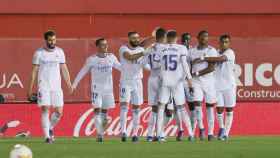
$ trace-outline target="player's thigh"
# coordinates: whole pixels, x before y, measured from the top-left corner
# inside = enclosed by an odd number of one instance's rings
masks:
[[[224,107],[225,104],[224,99],[223,92],[221,91],[217,91],[216,95],[217,95],[216,99],[217,97],[217,105],[215,106],[220,107]]]
[[[92,92],[91,101],[92,99],[92,104],[94,108],[101,108],[102,106],[102,94],[99,92]]]
[[[171,91],[170,88],[166,86],[162,86],[160,89],[159,98],[159,102],[162,104],[168,104],[170,100],[172,93],[171,95]]]
[[[200,84],[198,83],[194,83],[193,86],[193,98],[192,96],[193,101],[200,102],[204,101],[203,100],[204,95],[203,90]]]
[[[133,89],[131,93],[131,104],[134,105],[142,105],[143,103],[143,85],[141,80],[137,81],[135,85],[134,84]]]
[[[37,99],[37,103],[39,107],[44,106],[51,106],[51,96],[50,91],[42,90],[38,90],[38,94],[37,97],[38,95]]]
[[[55,107],[63,107],[64,103],[63,91],[61,90],[62,91],[57,91],[51,92],[51,105]]]
[[[113,93],[109,94],[103,94],[102,99],[102,109],[108,109],[116,107],[115,106],[115,102]]]
[[[236,88],[231,88],[233,89],[225,90],[223,95],[224,97],[225,108],[226,107],[235,107],[236,103]]]
[[[204,86],[203,85],[203,90],[205,98],[205,102],[211,104],[213,104],[217,102],[216,88],[215,88],[214,84],[208,84]]]
[[[150,77],[148,81],[148,105],[152,106],[153,105],[157,105],[158,103],[159,91],[160,85],[159,87],[159,82],[153,78]]]
[[[178,85],[174,88],[172,88],[172,92],[175,106],[176,105],[181,105],[185,104],[185,92],[184,87],[182,83],[178,83]]]
[[[124,102],[129,103],[131,99],[131,91],[132,89],[130,85],[125,83],[121,83],[120,86],[120,93],[119,91],[120,98],[120,102]]]

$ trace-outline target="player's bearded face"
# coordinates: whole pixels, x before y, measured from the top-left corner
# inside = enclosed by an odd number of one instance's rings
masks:
[[[208,38],[208,33],[206,33],[202,34],[199,38],[199,43],[203,45],[208,45],[208,40],[209,36]]]
[[[56,45],[56,36],[49,36],[47,40],[46,39],[46,44],[47,48],[52,49],[54,49]]]
[[[129,38],[129,43],[132,47],[136,47],[139,46],[140,42],[140,36],[137,34],[133,34],[135,35],[131,35]]]

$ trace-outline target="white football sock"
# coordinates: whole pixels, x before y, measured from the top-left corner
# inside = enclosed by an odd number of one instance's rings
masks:
[[[121,133],[126,133],[127,118],[128,108],[129,107],[125,105],[121,105],[120,114],[120,119]]]
[[[98,136],[102,136],[103,135],[103,131],[102,122],[101,115],[102,114],[99,113],[95,114],[94,119],[94,120],[97,133]]]
[[[229,136],[230,130],[232,125],[233,119],[233,111],[231,112],[226,112],[225,125],[225,132],[226,136]]]
[[[156,123],[157,117],[157,113],[152,111],[150,115],[148,126],[148,132],[147,136],[154,136],[154,131]]]
[[[207,107],[207,114],[208,128],[208,135],[213,135],[214,133],[214,118],[215,120],[214,115],[214,108],[212,107]]]
[[[179,114],[180,115],[181,115],[182,120],[185,124],[185,125],[187,128],[189,135],[189,136],[193,136],[194,135],[193,132],[191,125],[191,124],[188,113],[186,111],[185,107],[181,105],[179,106],[177,106],[177,110]]]
[[[165,132],[165,128],[168,124],[172,118],[172,116],[170,117],[166,117],[168,116],[164,115],[164,122],[162,127],[162,131],[160,137],[165,137],[166,136]]]
[[[196,116],[197,121],[199,129],[204,129],[203,118],[202,106],[195,106]]]
[[[133,119],[132,117],[133,121],[133,127],[132,125],[133,132],[133,136],[138,136],[138,132],[140,121],[140,109],[138,108],[136,109],[134,109],[132,110],[133,114]]]
[[[192,127],[193,133],[194,133],[196,128],[197,122],[196,115],[196,111],[194,110],[190,110],[190,119]]]
[[[50,138],[49,132],[50,128],[49,113],[49,111],[47,110],[43,111],[41,113],[41,123],[45,138]]]
[[[158,108],[158,112],[157,123],[157,129],[156,133],[158,137],[161,136],[162,132],[164,117],[164,112],[165,106],[164,105],[160,105]]]
[[[52,130],[56,125],[59,121],[61,117],[61,114],[57,112],[53,112],[51,115],[50,120],[50,129]]]
[[[177,109],[174,115],[174,116],[176,120],[176,124],[179,130],[179,131],[183,131],[184,130],[183,126],[182,119],[178,118],[180,117]]]
[[[219,126],[219,128],[224,128],[224,117],[223,113],[219,114],[218,112],[217,114],[217,118]]]

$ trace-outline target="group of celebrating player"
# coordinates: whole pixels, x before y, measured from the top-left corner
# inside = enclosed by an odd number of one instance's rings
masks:
[[[167,31],[163,28],[156,28],[153,32],[153,36],[140,43],[140,35],[136,32],[128,32],[128,43],[120,47],[119,52],[120,63],[113,53],[108,53],[108,44],[106,39],[100,38],[96,40],[97,52],[86,59],[85,63],[72,84],[66,63],[64,53],[62,49],[56,46],[56,35],[54,31],[47,31],[44,35],[46,42],[46,46],[37,50],[34,55],[32,72],[30,85],[27,97],[32,98],[32,91],[35,81],[38,75],[38,105],[42,108],[41,119],[42,127],[47,143],[52,143],[54,139],[54,134],[53,129],[60,119],[63,112],[63,94],[61,86],[61,82],[60,69],[65,80],[70,92],[73,93],[81,80],[89,71],[91,74],[91,89],[92,103],[94,106],[94,121],[97,132],[97,141],[102,143],[105,128],[107,121],[107,110],[115,106],[113,90],[112,69],[114,68],[121,72],[120,83],[120,117],[121,141],[127,141],[127,116],[129,104],[131,104],[132,110],[132,142],[138,142],[138,130],[140,122],[140,109],[143,102],[143,87],[142,83],[143,73],[143,68],[150,71],[148,82],[148,104],[152,109],[148,125],[147,141],[157,141],[164,142],[166,137],[164,131],[165,127],[174,116],[179,129],[176,140],[182,141],[184,128],[186,128],[189,134],[188,141],[195,141],[195,130],[197,125],[199,130],[199,140],[205,140],[205,130],[203,121],[202,103],[205,99],[207,111],[208,133],[208,141],[214,140],[214,123],[215,117],[214,108],[216,105],[217,111],[217,116],[219,127],[218,140],[224,140],[228,139],[229,134],[233,118],[233,111],[236,101],[236,87],[234,73],[235,55],[233,51],[230,47],[230,36],[226,34],[220,36],[219,41],[220,47],[218,51],[215,48],[208,45],[208,31],[200,31],[197,36],[198,44],[194,47],[190,46],[191,35],[185,32],[181,38],[182,44],[177,44],[178,36],[176,30],[171,30]],[[49,119],[49,108],[54,106],[54,110]],[[186,100],[188,104],[190,113],[188,113],[185,107]],[[226,112],[226,116],[224,119],[224,108]]]

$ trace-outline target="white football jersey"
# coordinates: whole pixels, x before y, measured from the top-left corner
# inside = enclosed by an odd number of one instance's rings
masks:
[[[126,45],[122,45],[119,50],[120,56],[120,60],[122,67],[121,76],[121,80],[133,80],[142,79],[143,77],[143,64],[141,63],[142,57],[137,60],[133,61],[130,61],[124,58],[123,54],[125,53],[123,52],[129,52],[132,54],[136,54],[144,51],[144,48],[139,46],[135,48],[130,48]]]
[[[217,90],[224,90],[234,88],[236,87],[236,83],[234,70],[235,64],[235,54],[233,50],[229,48],[219,55],[221,55],[226,56],[227,60],[228,61],[217,63],[215,74],[216,78],[216,86]]]
[[[60,64],[65,64],[65,57],[64,52],[61,48],[57,47],[56,47],[51,51],[47,51],[46,49],[42,48],[38,49],[35,53],[33,57],[32,63],[35,65],[39,65],[38,80],[38,87],[40,90],[53,91],[61,91],[61,83]]]
[[[106,53],[106,56],[103,58],[95,55],[88,57],[83,67],[78,74],[74,81],[73,86],[75,89],[81,79],[85,76],[87,72],[91,71],[91,88],[92,92],[112,93],[113,93],[113,86],[112,73],[112,69],[113,67],[119,70],[121,70],[121,65],[115,56],[111,53]]]
[[[150,68],[150,75],[153,76],[160,76],[161,71],[160,68],[161,66],[160,61],[161,55],[163,52],[167,47],[167,45],[165,44],[160,43],[156,43],[154,47],[151,48],[151,51],[148,52],[148,56],[147,54],[143,59],[143,65],[144,65],[148,64]]]
[[[210,46],[207,47],[202,49],[198,49],[197,47],[190,49],[190,60],[193,61],[198,58],[203,57],[201,56],[208,57],[217,57],[218,55],[218,54],[215,48]],[[197,63],[192,65],[192,73],[198,72],[208,67],[208,63],[207,61],[203,61],[205,62]],[[213,79],[214,77],[214,75],[212,71],[211,73],[209,73],[199,77],[200,80],[204,80]]]
[[[177,83],[181,81],[184,81],[186,76],[187,75],[191,78],[188,65],[186,61],[187,61],[186,57],[188,56],[188,51],[186,47],[182,45],[178,44],[167,44],[167,45],[166,49],[164,49],[161,55],[161,72],[162,84],[165,86],[176,86]]]

